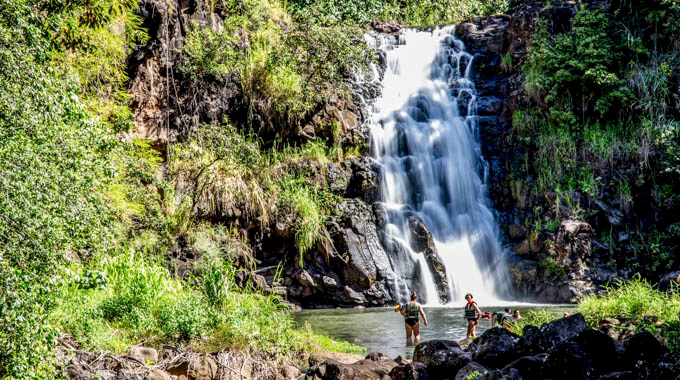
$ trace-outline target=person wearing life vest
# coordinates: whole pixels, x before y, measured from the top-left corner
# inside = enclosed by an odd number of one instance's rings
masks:
[[[411,301],[405,304],[401,309],[401,313],[404,318],[406,335],[407,346],[413,345],[411,335],[413,332],[416,346],[420,341],[420,337],[419,330],[420,326],[419,321],[419,315],[423,317],[425,326],[428,326],[428,320],[420,304],[416,302],[417,296],[415,290],[411,296]]]
[[[497,324],[505,328],[509,328],[511,322],[513,317],[512,314],[512,310],[509,308],[505,308],[503,312],[494,312],[491,319],[492,325],[492,329]]]
[[[467,301],[464,310],[464,318],[468,321],[467,338],[475,338],[475,328],[478,324],[482,313],[473,299],[473,294],[469,293],[464,296]]]

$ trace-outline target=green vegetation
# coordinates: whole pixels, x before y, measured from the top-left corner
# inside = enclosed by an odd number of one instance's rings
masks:
[[[602,293],[586,295],[579,300],[578,312],[582,313],[588,326],[592,328],[597,328],[599,323],[606,318],[619,319],[623,318],[635,326],[635,332],[648,331],[661,338],[664,343],[675,353],[680,353],[680,296],[677,292],[677,284],[674,284],[673,290],[668,292],[662,292],[656,289],[646,281],[638,277],[625,282],[619,282]],[[515,333],[521,335],[523,328],[528,325],[539,326],[560,317],[561,313],[549,310],[535,310],[527,313],[526,317],[515,321],[510,330]]]
[[[420,1],[412,0],[401,1],[385,0],[324,0],[320,1],[304,0],[291,0],[289,4],[295,16],[305,21],[324,25],[351,24],[364,25],[376,20],[398,20],[414,26],[437,25],[451,24],[471,17],[502,13],[508,8],[508,0],[485,0],[481,1],[465,0],[424,0]]]
[[[347,80],[353,71],[365,68],[374,58],[363,43],[358,29],[338,26],[326,27],[308,23],[293,23],[287,12],[278,1],[258,0],[229,0],[223,6],[230,12],[223,22],[224,27],[215,31],[211,28],[196,27],[188,36],[184,48],[186,63],[183,67],[184,72],[194,78],[219,75],[236,74],[249,107],[248,127],[252,127],[253,113],[257,113],[266,119],[263,132],[275,132],[281,139],[294,132],[290,130],[305,114],[331,97],[344,97],[348,95]]]
[[[190,139],[169,148],[169,162],[145,140],[120,141],[115,134],[130,130],[133,115],[127,105],[125,60],[131,46],[148,38],[136,13],[137,1],[30,1],[3,1],[0,10],[0,194],[0,304],[0,378],[58,378],[53,352],[59,334],[73,335],[85,349],[121,352],[145,339],[151,344],[183,341],[205,352],[231,345],[272,361],[290,360],[303,350],[335,349],[360,352],[358,347],[312,336],[310,329],[296,330],[288,312],[278,298],[236,286],[236,272],[253,268],[254,258],[246,254],[245,237],[229,226],[200,224],[201,210],[216,213],[248,203],[247,211],[266,219],[288,211],[305,218],[296,224],[300,255],[320,238],[325,217],[334,200],[314,183],[303,183],[285,167],[303,159],[334,161],[340,154],[322,142],[265,151],[255,136],[239,134],[230,126],[206,128]],[[232,34],[213,34],[197,29],[187,43],[187,72],[198,77],[236,72],[250,103],[270,104],[254,111],[271,110],[268,128],[278,128],[277,118],[299,115],[339,90],[350,67],[367,60],[366,51],[352,42],[355,35],[340,28],[321,29],[313,25],[294,25],[278,2],[234,2]],[[182,269],[196,275],[180,278],[180,269],[168,264],[168,253],[184,238],[203,258],[194,267]],[[233,41],[249,32],[251,45],[235,45]],[[202,44],[219,50],[211,56],[200,50]],[[169,178],[159,175],[165,166],[171,168]],[[178,181],[185,180],[193,186],[183,187]]]
[[[571,30],[554,35],[545,19],[533,35],[529,55],[522,68],[525,75],[525,86],[533,105],[515,111],[513,118],[513,140],[524,154],[521,176],[532,178],[529,193],[543,194],[552,201],[546,206],[540,196],[530,198],[528,208],[547,226],[555,226],[551,221],[571,217],[588,221],[595,214],[591,199],[608,200],[619,203],[615,206],[626,214],[634,212],[651,220],[629,228],[632,240],[625,247],[610,239],[608,247],[619,267],[634,265],[634,270],[646,276],[655,276],[674,267],[675,261],[670,253],[678,243],[677,236],[668,229],[678,220],[672,215],[649,215],[649,211],[641,209],[645,203],[678,198],[680,187],[676,173],[680,143],[680,113],[675,89],[680,78],[677,42],[680,7],[677,3],[659,0],[651,2],[626,1],[618,2],[609,9],[581,9],[572,20]],[[544,263],[544,272],[554,276],[551,263]]]

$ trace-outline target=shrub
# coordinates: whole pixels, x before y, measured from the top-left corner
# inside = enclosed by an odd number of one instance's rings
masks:
[[[204,334],[208,329],[209,320],[208,305],[202,302],[200,298],[192,296],[186,298],[175,299],[167,302],[161,306],[158,312],[158,320],[160,329],[165,336],[169,338],[183,340],[189,340],[197,336]]]

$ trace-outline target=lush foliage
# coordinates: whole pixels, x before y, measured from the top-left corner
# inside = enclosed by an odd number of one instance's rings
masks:
[[[638,277],[630,281],[620,282],[599,294],[590,294],[579,299],[578,310],[584,317],[588,326],[596,329],[599,323],[606,318],[618,319],[622,318],[634,324],[636,331],[648,331],[661,338],[673,352],[680,353],[680,297],[677,292],[677,284],[674,284],[673,291],[663,292],[656,289],[648,282]],[[529,311],[525,317],[515,321],[509,330],[521,335],[525,326],[531,325],[539,327],[543,324],[563,316],[561,312],[548,309]]]
[[[339,26],[323,27],[316,24],[292,23],[286,11],[275,1],[256,0],[238,1],[232,0],[225,7],[229,13],[223,22],[224,27],[216,30],[197,27],[189,34],[185,47],[186,61],[183,71],[196,79],[211,75],[225,75],[235,72],[249,105],[248,123],[252,123],[253,112],[257,112],[266,119],[262,127],[281,135],[292,133],[284,128],[287,124],[293,124],[313,108],[332,97],[340,97],[348,95],[346,83],[352,72],[366,67],[373,58],[362,41],[358,30]]]
[[[548,21],[541,23],[533,35],[528,58],[524,64],[525,86],[533,105],[515,111],[513,118],[513,139],[523,157],[512,171],[514,197],[523,200],[527,193],[544,194],[549,204],[531,197],[522,204],[538,221],[528,223],[538,227],[555,226],[565,217],[591,221],[596,212],[590,200],[607,200],[625,214],[636,213],[650,219],[645,222],[638,220],[626,229],[631,236],[628,246],[620,245],[609,231],[599,231],[600,239],[609,249],[613,269],[630,266],[637,272],[650,276],[672,269],[677,264],[671,252],[678,243],[673,227],[678,219],[671,213],[651,215],[650,210],[641,208],[646,201],[656,203],[656,207],[669,207],[680,191],[677,177],[680,137],[677,86],[680,81],[680,68],[677,57],[677,27],[680,15],[677,3],[659,0],[651,2],[621,1],[612,3],[609,8],[582,10],[576,14],[568,31],[556,35]],[[553,277],[560,273],[562,269],[544,261],[543,271]]]
[[[325,25],[350,24],[364,25],[376,20],[399,20],[415,26],[451,24],[471,17],[503,13],[509,3],[504,0],[486,0],[482,1],[462,0],[417,0],[396,1],[390,0],[370,0],[366,1],[354,0],[324,0],[320,1],[304,0],[293,0],[289,3],[296,17],[307,22]]]
[[[327,149],[324,143],[310,142],[299,147],[292,147],[264,149],[257,138],[237,132],[232,126],[221,127],[206,126],[187,143],[172,145],[170,153],[170,169],[177,180],[191,183],[192,190],[187,200],[195,217],[227,217],[236,205],[245,218],[258,218],[265,225],[277,218],[286,219],[286,215],[293,214],[295,237],[299,250],[299,261],[302,266],[303,255],[326,235],[324,222],[335,210],[336,197],[322,188],[315,178],[303,170],[299,171],[296,163],[302,159],[311,162],[328,161],[337,158],[334,149]]]
[[[3,164],[0,170],[0,238],[4,243],[0,249],[0,375],[19,377],[51,377],[50,358],[56,332],[45,320],[53,304],[54,277],[65,256],[86,256],[107,246],[108,212],[98,193],[110,178],[110,172],[105,165],[108,153],[115,144],[111,134],[87,110],[77,78],[70,70],[51,60],[51,55],[60,55],[64,46],[57,42],[73,42],[73,38],[57,39],[54,33],[62,35],[68,22],[74,22],[69,11],[73,5],[83,12],[91,9],[85,5],[48,3],[60,9],[43,17],[36,5],[24,1],[2,2],[0,13],[0,158]],[[108,17],[92,10],[92,17]]]

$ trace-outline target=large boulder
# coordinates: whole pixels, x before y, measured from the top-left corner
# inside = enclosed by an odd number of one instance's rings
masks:
[[[445,377],[441,379],[469,380],[469,379],[480,380],[500,380],[504,379],[504,378],[500,370],[486,367],[480,363],[474,362],[470,362],[456,373],[454,378],[452,373]]]
[[[624,356],[625,369],[630,370],[640,378],[653,379],[680,379],[680,359],[676,356],[672,355],[667,347],[657,340],[651,333],[645,331],[637,334],[624,342],[625,351]]]
[[[364,359],[351,364],[344,364],[332,359],[329,359],[309,369],[306,375],[306,379],[313,380],[351,380],[355,379],[378,380],[385,380],[390,379],[389,373],[393,368],[397,366],[397,363],[384,355],[377,353],[371,353]]]
[[[342,282],[361,292],[369,292],[362,295],[376,301],[380,304],[388,303],[394,298],[390,293],[391,286],[385,285],[393,283],[397,277],[393,270],[388,256],[380,241],[378,230],[372,208],[359,199],[344,199],[340,206],[343,215],[336,220],[335,227],[330,231],[330,235],[338,254],[331,258],[333,269],[340,274]],[[347,297],[344,302],[363,304],[362,297],[356,297],[346,291]]]
[[[438,253],[434,242],[434,238],[421,219],[414,214],[411,214],[408,219],[411,232],[411,246],[414,251],[424,255],[429,268],[434,278],[438,293],[440,302],[444,304],[449,301],[449,288],[445,265]]]
[[[521,337],[501,327],[495,327],[495,328],[487,330],[475,341],[475,350],[472,355],[473,361],[495,368],[501,368],[519,357],[519,353],[517,349],[517,343]]]
[[[545,359],[543,357],[533,356],[524,356],[508,364],[503,368],[503,372],[506,373],[511,369],[515,369],[519,374],[522,380],[542,380],[541,372],[543,365]]]
[[[454,374],[460,369],[472,361],[471,354],[463,351],[455,341],[441,340],[435,340],[420,343],[415,347],[413,360],[424,363],[427,367],[428,376],[435,379],[444,378],[449,375]]]
[[[428,380],[429,378],[427,370],[427,365],[417,361],[413,362],[399,365],[395,367],[390,371],[389,375],[392,380]]]
[[[538,339],[538,346],[541,352],[547,352],[560,343],[574,337],[586,329],[587,327],[585,320],[582,314],[576,313],[563,318],[557,319],[548,323],[543,324],[540,329],[540,335]]]
[[[602,375],[607,374],[621,367],[616,342],[604,333],[591,329],[586,329],[575,336],[558,344],[551,350],[543,365],[542,374],[546,379],[572,378],[585,379],[597,379]]]

